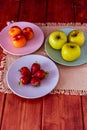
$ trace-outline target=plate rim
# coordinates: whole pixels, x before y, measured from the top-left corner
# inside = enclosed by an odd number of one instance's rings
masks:
[[[55,88],[58,83],[60,78],[60,74],[59,69],[55,63],[50,59],[47,57],[37,54],[33,54],[29,55],[23,56],[17,59],[10,65],[6,74],[6,81],[9,88],[9,90],[10,88],[12,92],[18,96],[24,98],[29,99],[33,99],[40,98],[48,94]],[[45,58],[48,60],[50,60],[51,63],[52,61],[52,65],[53,63],[56,68],[57,72],[57,78],[58,78],[56,83],[55,86],[51,87],[50,91],[43,94],[43,95],[34,96],[30,97],[32,96],[26,96],[22,95],[19,93],[15,92],[14,88],[13,90],[12,88],[9,84],[8,78],[8,74],[12,66],[17,62],[19,62],[19,60],[25,58],[23,57],[28,57],[29,56],[36,56],[37,58],[37,56]]]
[[[64,66],[73,66],[74,67],[74,66],[78,66],[81,65],[87,62],[87,61],[86,61],[85,60],[81,63],[78,62],[78,63],[75,63],[75,64],[66,64],[66,63],[62,63],[54,59],[53,57],[51,57],[46,48],[46,44],[48,44],[48,39],[50,34],[48,35],[47,38],[45,39],[45,51],[46,51],[46,53],[55,62],[61,65],[64,65]],[[70,28],[65,27],[65,28],[61,28],[56,30],[63,30],[64,31],[66,29],[74,30],[75,28],[70,27]],[[85,35],[87,35],[87,33],[83,31]],[[69,63],[68,61],[64,61]],[[74,62],[73,60],[72,62]],[[60,50],[57,50],[60,51]],[[71,62],[70,62],[71,63]]]
[[[32,22],[20,21],[17,22],[14,22],[9,25],[5,26],[0,32],[0,34],[6,29],[15,24],[21,24],[19,23],[23,24],[21,23],[25,24],[23,23],[27,24],[31,24],[35,26],[41,31],[43,39],[42,38],[42,42],[38,48],[38,49],[34,49],[36,50],[32,52],[31,53],[27,52],[23,54],[17,53],[16,53],[9,51],[5,48],[3,46],[0,41],[0,46],[1,46],[3,50],[9,54],[17,56],[23,56],[29,54],[31,54],[35,52],[40,48],[44,42],[44,32],[43,31],[39,26]],[[14,48],[16,48],[15,46]],[[17,47],[17,49],[18,49],[18,48]]]

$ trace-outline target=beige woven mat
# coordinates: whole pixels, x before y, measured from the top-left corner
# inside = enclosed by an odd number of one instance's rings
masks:
[[[57,64],[56,65],[58,66],[60,74],[60,77],[59,82],[55,88],[51,93],[52,94],[60,93],[64,94],[79,95],[87,95],[87,63],[84,64],[79,66],[73,67],[69,67]],[[6,55],[3,55],[2,58],[0,66],[0,92],[8,93],[12,93],[12,92],[8,87],[6,81],[6,73],[8,69],[8,68],[11,64],[12,63],[18,58],[19,58],[18,56],[14,56],[6,53],[4,52]],[[52,31],[63,28],[70,27],[79,29],[84,31],[87,32],[87,26],[86,24],[82,24],[82,25],[78,23],[77,24],[69,23],[65,24],[67,23],[48,23],[44,24],[38,23],[37,25],[43,30],[45,37],[46,38]],[[41,48],[37,51],[36,50],[35,54],[39,54],[42,55],[47,56],[47,55],[44,49],[44,43]]]

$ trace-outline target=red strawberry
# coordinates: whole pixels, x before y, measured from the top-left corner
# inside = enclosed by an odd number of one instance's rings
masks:
[[[48,74],[48,72],[47,72],[42,69],[38,71],[34,74],[34,77],[38,77],[40,79],[44,79]]]
[[[31,73],[33,74],[37,72],[39,69],[40,71],[40,64],[38,63],[33,63],[31,67]]]
[[[34,77],[30,80],[32,81],[30,82],[32,86],[39,86],[40,84],[40,79],[38,77]]]
[[[31,77],[29,76],[22,76],[20,79],[19,83],[20,85],[22,84],[26,85],[24,84],[29,84],[31,79]]]
[[[28,67],[25,66],[23,67],[19,70],[21,74],[21,75],[25,76],[26,75],[30,76],[31,74],[30,69],[29,71]]]

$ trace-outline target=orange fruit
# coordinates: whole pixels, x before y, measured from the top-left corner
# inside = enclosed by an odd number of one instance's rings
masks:
[[[21,33],[22,31],[20,27],[16,26],[13,26],[9,29],[8,34],[12,37],[13,37]]]
[[[20,34],[16,35],[16,36],[12,38],[12,42],[14,46],[19,48],[25,46],[26,44],[26,39],[23,34]]]

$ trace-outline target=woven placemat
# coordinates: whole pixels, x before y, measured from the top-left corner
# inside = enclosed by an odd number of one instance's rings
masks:
[[[56,93],[61,94],[59,93],[63,94],[80,95],[87,95],[87,63],[86,63],[82,65],[71,67],[61,65],[56,63],[56,64],[59,69],[60,74],[60,78],[58,83],[54,90],[50,93],[53,94],[58,94]],[[5,52],[3,52],[1,56],[0,73],[0,92],[8,93],[12,93],[12,92],[8,87],[6,81],[6,74],[9,67],[18,57],[19,59],[19,56],[14,56]],[[45,40],[47,36],[53,31],[63,28],[74,28],[79,29],[83,31],[87,32],[87,25],[86,23],[82,24],[78,23],[74,24],[76,23],[34,23],[37,25],[43,30],[45,38]],[[37,54],[43,55],[47,57],[48,57],[45,51],[44,46],[44,42],[42,46],[42,47],[34,53]]]

